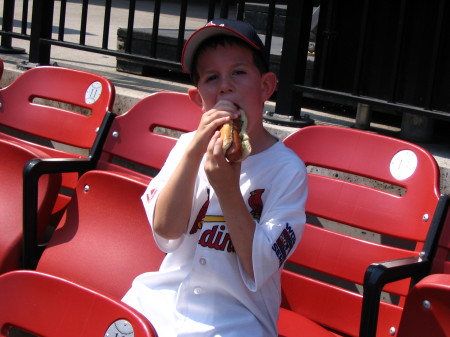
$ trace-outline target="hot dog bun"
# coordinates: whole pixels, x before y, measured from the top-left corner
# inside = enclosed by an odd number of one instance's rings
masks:
[[[249,138],[246,132],[247,124],[247,117],[244,110],[240,109],[240,114],[239,118],[230,121],[226,123],[220,128],[221,138],[223,143],[222,148],[225,155],[228,161],[233,162],[241,162],[249,156],[251,152],[251,147]]]
[[[220,137],[222,140],[222,148],[225,154],[231,145],[232,143],[232,134],[233,122],[232,120],[222,125],[220,129]]]

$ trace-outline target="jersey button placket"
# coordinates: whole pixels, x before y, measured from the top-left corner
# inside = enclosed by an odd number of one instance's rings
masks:
[[[199,259],[197,260],[200,267],[198,268],[196,273],[196,277],[200,277],[201,280],[202,278],[203,273],[204,274],[206,270],[202,268],[205,268],[207,261],[205,257],[196,257]],[[201,285],[201,282],[200,284],[192,289],[192,291],[196,297],[197,296],[202,294],[206,291],[205,290]]]

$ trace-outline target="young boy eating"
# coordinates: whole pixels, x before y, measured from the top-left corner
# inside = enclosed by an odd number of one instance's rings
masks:
[[[305,221],[305,205],[307,194],[307,177],[303,162],[263,127],[263,106],[275,90],[277,82],[276,75],[268,70],[268,61],[264,55],[264,46],[251,25],[240,21],[217,18],[193,33],[185,45],[182,58],[183,69],[191,74],[195,87],[188,90],[190,98],[203,109],[204,113],[196,131],[181,136],[160,173],[151,182],[142,198],[157,245],[167,254],[158,272],[150,272],[138,276],[123,300],[147,316],[160,336],[277,336],[277,321],[281,298],[280,275],[286,258],[293,252],[301,238]],[[241,162],[231,162],[225,158],[219,130],[222,125],[238,118],[241,113],[247,116],[247,133],[252,148],[250,156]]]

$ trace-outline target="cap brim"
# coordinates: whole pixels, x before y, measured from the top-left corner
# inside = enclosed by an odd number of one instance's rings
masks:
[[[230,28],[225,26],[213,25],[209,25],[199,29],[191,35],[185,44],[183,50],[181,59],[181,63],[183,71],[187,73],[191,73],[192,69],[192,64],[195,53],[197,49],[201,44],[202,42],[211,37],[217,35],[225,35],[238,37],[246,42],[250,45],[257,50],[261,50],[261,48],[243,35]]]

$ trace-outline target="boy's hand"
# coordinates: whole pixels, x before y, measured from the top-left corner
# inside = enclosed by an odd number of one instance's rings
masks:
[[[219,127],[231,119],[235,119],[239,116],[239,112],[235,104],[229,101],[221,100],[216,103],[213,108],[205,112],[202,117],[200,122],[193,142],[192,143],[193,150],[201,157],[207,151],[208,145],[215,131],[219,130]]]
[[[208,145],[204,169],[212,188],[219,194],[221,193],[234,192],[240,191],[239,185],[240,175],[241,163],[232,163],[227,161],[222,150],[222,141],[220,138],[220,132],[216,130]]]
[[[252,254],[253,240],[255,228],[255,224],[245,203],[240,190],[240,180],[241,162],[233,163],[226,160],[222,149],[222,141],[220,138],[220,132],[216,130],[208,146],[205,163],[205,171],[210,184],[216,194],[222,210],[232,242],[238,257],[244,269],[250,278],[254,279],[253,261]]]

